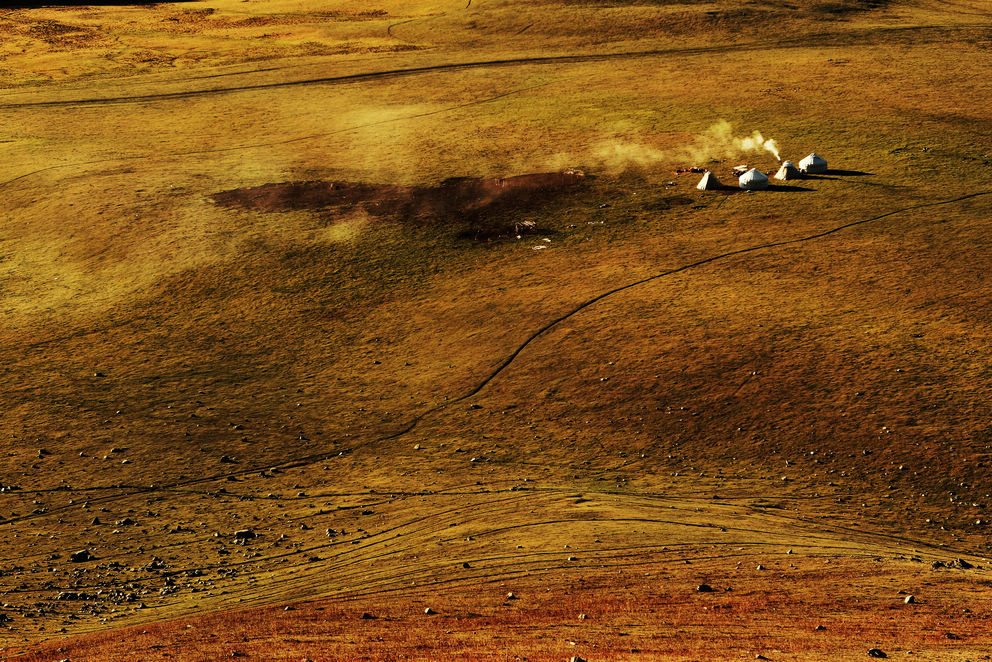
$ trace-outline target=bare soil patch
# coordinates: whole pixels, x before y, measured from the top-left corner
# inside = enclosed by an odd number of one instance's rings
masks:
[[[372,216],[414,223],[468,223],[474,227],[461,233],[461,237],[487,241],[524,232],[535,233],[531,225],[496,219],[503,212],[531,209],[544,205],[577,189],[586,179],[581,171],[569,169],[559,172],[527,174],[503,178],[450,178],[435,186],[408,186],[331,181],[304,181],[273,183],[224,191],[211,195],[214,202],[224,207],[265,212],[284,212],[310,210],[362,211]]]

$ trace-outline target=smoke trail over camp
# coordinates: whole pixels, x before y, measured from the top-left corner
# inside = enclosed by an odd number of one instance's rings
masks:
[[[709,162],[740,157],[744,155],[769,153],[781,162],[778,142],[766,137],[757,129],[748,134],[736,134],[731,122],[720,119],[686,144],[664,146],[647,144],[634,138],[623,137],[603,138],[592,143],[585,154],[559,153],[550,158],[545,165],[552,170],[580,163],[600,171],[617,173],[628,169],[677,164],[704,165]]]
[[[704,132],[698,136],[692,144],[686,147],[683,153],[691,162],[702,163],[709,160],[717,160],[734,157],[743,154],[769,152],[780,162],[780,156],[778,144],[774,139],[766,139],[759,130],[755,130],[749,135],[740,136],[734,135],[733,125],[726,120],[720,120],[712,125]]]

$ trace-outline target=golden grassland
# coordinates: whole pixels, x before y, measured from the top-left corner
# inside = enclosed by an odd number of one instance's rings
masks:
[[[325,3],[221,0],[136,6],[16,8],[0,14],[0,284],[2,401],[0,471],[0,564],[0,646],[12,660],[216,659],[238,653],[254,659],[741,659],[857,659],[877,645],[895,659],[958,660],[988,658],[990,481],[989,252],[990,11],[985,3],[699,3],[562,1]],[[568,167],[585,170],[584,182],[540,203],[464,213],[385,213],[369,201],[275,212],[218,205],[215,193],[284,182],[327,181],[444,191],[451,177],[504,177]],[[740,153],[731,139],[757,130],[776,139],[786,159],[822,152],[834,170],[757,193],[700,192],[678,166],[710,166],[726,182],[739,162],[774,170],[770,152]],[[68,555],[85,547],[95,559],[73,564]]]

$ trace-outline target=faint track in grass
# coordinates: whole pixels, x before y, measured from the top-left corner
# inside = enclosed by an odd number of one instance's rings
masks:
[[[647,283],[733,257],[769,249],[808,242],[835,234],[844,230],[878,221],[896,215],[912,211],[948,205],[992,194],[992,189],[968,194],[945,200],[912,205],[837,226],[801,237],[756,245],[714,255],[605,291],[583,302],[548,322],[530,334],[498,365],[470,391],[421,412],[398,430],[357,444],[352,450],[380,442],[399,438],[410,432],[427,417],[476,395],[512,364],[528,346],[559,324],[601,301],[619,293]],[[91,499],[91,503],[101,503],[139,495],[175,489],[188,486],[225,480],[230,476],[243,476],[274,467],[284,469],[304,466],[338,456],[338,451],[300,456],[277,464],[269,463],[260,466],[148,487],[137,487],[126,492]],[[1,521],[0,526],[48,517],[66,510],[72,506],[52,508],[44,514],[29,514]]]
[[[867,218],[847,223],[822,231],[801,237],[766,243],[725,252],[679,266],[601,293],[579,304],[565,313],[551,320],[528,336],[517,348],[472,390],[449,401],[445,406],[463,401],[476,395],[513,363],[518,356],[535,340],[558,325],[598,302],[624,291],[644,284],[732,257],[774,248],[804,243],[829,236],[850,228],[871,223],[895,215],[917,210],[952,204],[981,196],[992,195],[992,189],[968,194],[951,199],[908,206]]]
[[[987,28],[987,23],[952,25],[920,25],[870,29],[858,31],[814,33],[786,39],[709,46],[679,47],[608,53],[536,56],[451,63],[277,82],[159,93],[44,101],[35,101],[0,104],[0,109],[105,105],[180,100],[206,96],[315,85],[336,85],[413,76],[423,74],[487,68],[568,64],[670,56],[736,53],[781,49],[842,46],[862,43],[868,36],[906,34],[933,31],[942,37],[949,31]]]
[[[486,97],[431,111],[347,127],[333,131],[262,143],[201,150],[124,156],[80,162],[56,164],[25,173],[4,181],[0,181],[0,189],[37,174],[58,169],[141,160],[169,158],[241,151],[289,144],[333,136],[376,126],[452,112],[465,108],[495,101],[512,95],[537,89],[558,83],[561,79],[515,89],[492,96]],[[83,335],[108,329],[112,327],[105,327],[100,329],[78,332],[74,335]],[[36,342],[32,347],[50,343],[54,340]]]

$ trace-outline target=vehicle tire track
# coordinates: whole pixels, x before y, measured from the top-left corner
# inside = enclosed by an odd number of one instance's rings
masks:
[[[679,47],[610,53],[534,56],[431,65],[417,67],[259,84],[149,94],[0,104],[0,108],[11,109],[37,107],[56,107],[105,105],[180,100],[204,96],[314,85],[335,85],[403,77],[428,73],[454,71],[482,68],[583,63],[667,56],[733,53],[792,48],[826,47],[856,43],[869,36],[884,34],[896,34],[936,30],[941,31],[973,29],[988,27],[985,23],[953,25],[924,25],[869,29],[860,31],[815,33],[777,40],[695,47]]]
[[[867,218],[840,225],[826,230],[802,237],[761,244],[713,255],[618,287],[599,294],[579,304],[572,309],[548,322],[530,335],[502,362],[472,390],[451,400],[446,404],[454,404],[476,395],[513,363],[516,358],[534,341],[556,326],[597,303],[616,294],[641,285],[731,257],[779,247],[808,242],[835,234],[843,230],[874,222],[895,215],[915,210],[947,205],[978,197],[992,194],[992,190],[968,194],[951,199],[908,206]]]
[[[476,395],[511,365],[529,345],[558,325],[599,302],[616,294],[644,284],[732,257],[768,249],[809,242],[852,228],[911,211],[948,205],[992,194],[992,189],[968,194],[949,199],[903,207],[885,213],[839,225],[819,232],[801,237],[756,245],[714,255],[605,291],[583,302],[548,322],[532,333],[476,386],[464,394],[434,406],[417,415],[399,430],[358,443],[351,451],[376,443],[400,438],[416,428],[419,423],[429,416]],[[337,451],[300,456],[278,464],[271,464],[144,488],[137,488],[127,492],[92,499],[90,503],[101,503],[122,498],[205,483],[225,480],[230,476],[243,476],[274,467],[284,469],[306,466],[312,463],[324,461],[338,455]],[[30,514],[0,521],[0,526],[51,516],[71,506],[54,507],[44,514]]]
[[[488,103],[513,95],[552,85],[567,79],[558,79],[551,81],[508,91],[489,97],[474,100],[436,110],[347,127],[333,131],[269,142],[229,147],[153,154],[122,156],[106,159],[99,159],[90,161],[58,164],[42,168],[20,175],[8,180],[0,182],[0,189],[34,175],[57,169],[151,159],[158,159],[259,149],[319,139],[390,123],[399,122],[452,112],[476,105]],[[41,341],[35,345],[46,344],[54,341]]]

